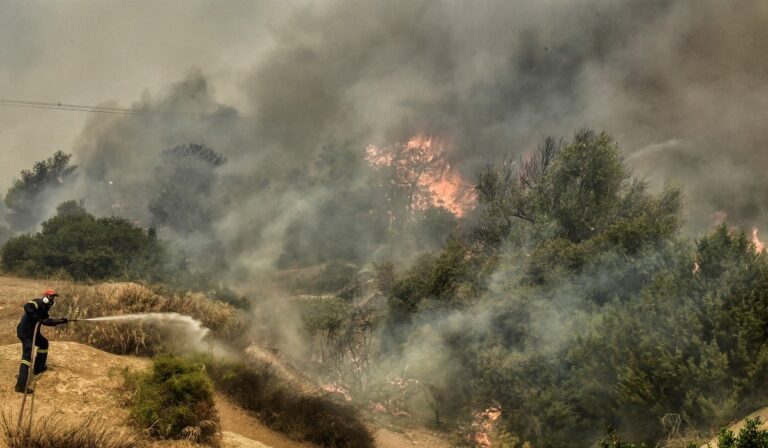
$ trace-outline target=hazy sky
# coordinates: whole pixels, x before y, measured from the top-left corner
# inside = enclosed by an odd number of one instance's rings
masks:
[[[237,90],[242,77],[253,63],[261,49],[269,43],[269,25],[280,20],[280,12],[271,5],[284,3],[254,0],[221,2],[192,0],[172,1],[84,1],[80,0],[54,1],[1,0],[0,5],[0,98],[91,105],[110,101],[127,108],[147,91],[154,93],[171,83],[183,78],[192,67],[201,67],[217,88],[217,96],[231,104],[238,104]],[[59,149],[70,152],[82,130],[87,113],[0,107],[0,191],[4,191],[21,169]]]

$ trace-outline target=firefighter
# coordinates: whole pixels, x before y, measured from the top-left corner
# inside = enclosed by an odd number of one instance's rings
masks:
[[[49,312],[58,295],[54,289],[48,289],[43,292],[43,297],[31,300],[24,305],[24,313],[17,327],[17,337],[22,341],[22,358],[15,391],[22,393],[33,393],[32,389],[26,386],[30,367],[33,367],[33,374],[37,375],[47,370],[46,364],[49,342],[41,333],[40,328],[37,323],[48,326],[55,326],[68,323],[68,318],[54,319],[49,317]],[[34,366],[30,365],[34,338],[34,345],[38,348]],[[35,338],[35,330],[37,326],[37,334]]]

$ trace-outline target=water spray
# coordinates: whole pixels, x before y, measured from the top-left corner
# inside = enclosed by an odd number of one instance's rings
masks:
[[[210,334],[210,330],[199,321],[190,316],[174,312],[152,312],[150,313],[140,313],[97,317],[68,319],[69,322],[109,322],[132,321],[152,321],[163,324],[176,325],[182,327],[187,336],[191,339],[191,345],[195,345],[202,348],[206,346],[205,342]]]

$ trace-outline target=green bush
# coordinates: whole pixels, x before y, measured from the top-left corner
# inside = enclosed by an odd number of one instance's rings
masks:
[[[167,355],[155,357],[151,370],[146,372],[126,373],[126,384],[133,392],[130,401],[130,418],[140,426],[148,430],[149,434],[155,437],[165,439],[188,439],[198,442],[216,442],[219,431],[219,421],[215,408],[213,396],[213,386],[205,371],[205,365]]]
[[[48,276],[62,271],[74,280],[135,279],[154,281],[162,279],[164,275],[164,251],[153,232],[142,229],[124,218],[114,217],[97,218],[89,214],[72,200],[59,206],[57,215],[42,224],[42,232],[12,238],[3,246],[0,264],[5,271],[29,276]]]
[[[761,422],[759,416],[754,419],[748,419],[744,427],[739,432],[737,437],[732,431],[724,429],[719,433],[717,448],[768,448],[768,431],[759,429]]]

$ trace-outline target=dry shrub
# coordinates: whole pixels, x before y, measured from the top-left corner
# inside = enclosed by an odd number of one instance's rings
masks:
[[[19,429],[16,419],[11,415],[3,413],[0,419],[0,442],[9,448],[144,448],[148,446],[144,441],[134,435],[116,431],[91,419],[76,425],[68,425],[60,415],[45,416],[34,420],[31,429],[24,425]]]
[[[245,322],[241,314],[230,305],[210,300],[200,293],[188,293],[184,295],[164,296],[145,286],[133,283],[105,283],[93,286],[71,284],[61,288],[62,297],[53,313],[76,319],[138,313],[173,312],[190,316],[202,322],[218,338],[232,342],[244,334]],[[119,322],[78,323],[56,328],[61,338],[77,341],[112,353],[149,356],[168,351],[179,351],[179,337],[174,337],[173,328],[150,321],[137,321]]]
[[[248,363],[208,360],[208,372],[219,390],[225,393],[240,406],[257,414],[261,421],[271,428],[288,434],[297,439],[311,442],[324,447],[355,448],[368,448],[374,446],[374,440],[370,431],[363,421],[358,410],[349,404],[340,402],[329,395],[317,394],[305,394],[298,390],[295,384],[282,378],[271,365],[252,360]]]

